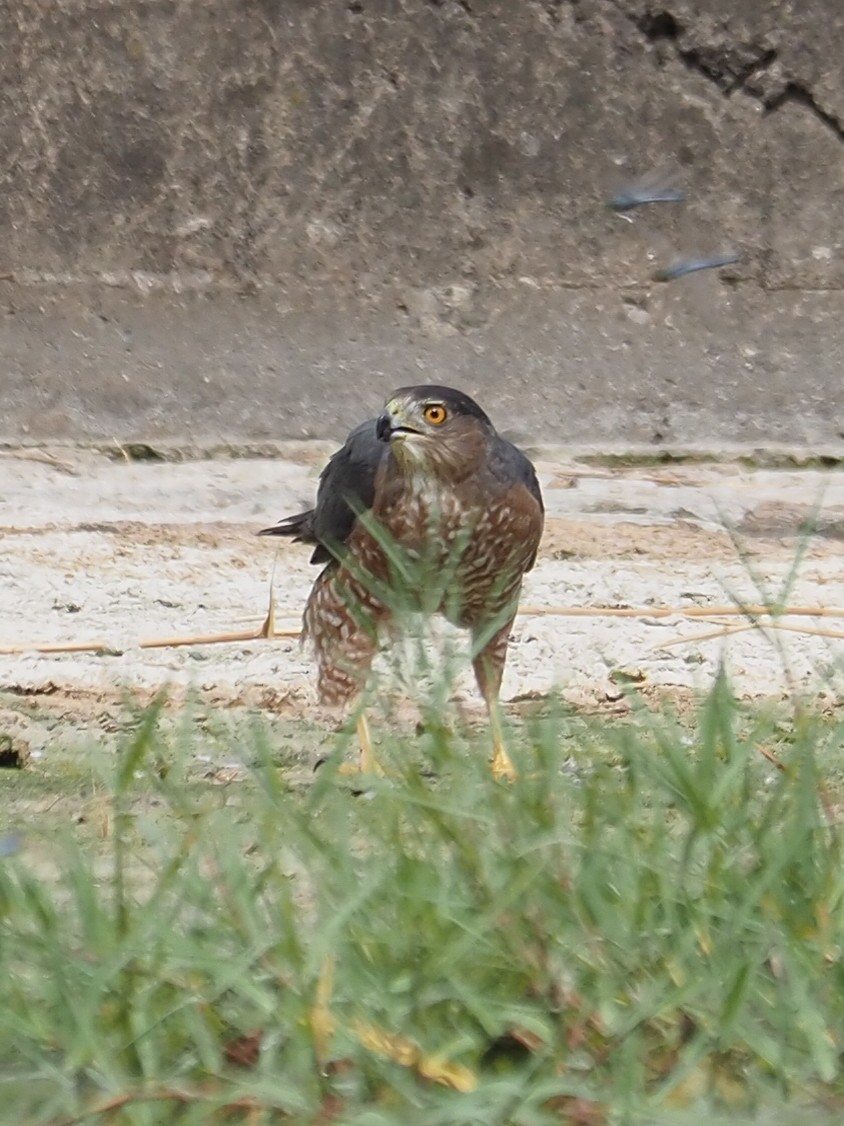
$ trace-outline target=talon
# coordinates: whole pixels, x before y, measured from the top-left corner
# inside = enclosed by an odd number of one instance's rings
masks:
[[[385,772],[374,754],[368,722],[364,713],[361,714],[355,723],[359,746],[359,756],[357,762],[342,762],[337,769],[337,775],[343,777],[358,776],[364,774],[384,775]],[[327,757],[323,757],[316,763],[315,770],[327,762]]]
[[[518,777],[518,773],[512,762],[504,749],[502,745],[497,745],[490,765],[492,774],[496,781],[504,781],[511,782],[516,781]]]
[[[356,723],[356,728],[360,749],[358,773],[383,774],[384,772],[377,759],[373,750],[370,731],[365,712],[362,711]]]

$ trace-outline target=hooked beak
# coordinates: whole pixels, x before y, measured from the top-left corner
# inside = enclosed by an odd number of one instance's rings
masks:
[[[394,438],[398,438],[406,435],[420,433],[413,427],[405,423],[406,416],[399,402],[394,401],[388,404],[377,420],[376,427],[376,437],[383,442],[388,443]]]
[[[384,442],[389,442],[392,430],[392,417],[387,411],[383,411],[377,420],[376,427],[376,435],[378,440]]]

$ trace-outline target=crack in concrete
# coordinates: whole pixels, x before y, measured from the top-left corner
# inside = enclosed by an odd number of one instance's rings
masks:
[[[844,142],[844,122],[818,102],[810,86],[791,78],[782,89],[772,94],[753,89],[749,84],[752,78],[771,67],[779,58],[775,48],[756,43],[740,43],[731,48],[717,44],[686,46],[681,42],[689,29],[666,7],[639,15],[624,12],[645,39],[652,43],[667,42],[671,44],[677,56],[686,66],[717,86],[723,95],[728,97],[738,91],[761,102],[766,114],[774,113],[790,102],[806,107],[840,141]]]
[[[639,30],[650,42],[669,41],[673,43],[676,53],[686,65],[716,84],[725,96],[744,89],[749,79],[755,74],[768,68],[777,58],[777,50],[752,44],[742,44],[731,50],[723,47],[683,47],[679,41],[685,33],[685,27],[667,10],[648,12],[639,17],[631,17]]]
[[[766,113],[775,112],[789,102],[801,105],[808,109],[844,143],[844,124],[833,114],[823,108],[817,101],[810,88],[803,84],[795,81],[789,81],[781,92],[763,101]]]

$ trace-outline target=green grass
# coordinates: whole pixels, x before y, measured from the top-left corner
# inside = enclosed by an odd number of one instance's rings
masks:
[[[654,1123],[833,1123],[841,1114],[822,1106],[840,1096],[844,1036],[844,858],[835,813],[840,787],[842,726],[804,710],[793,724],[739,706],[720,680],[691,720],[636,709],[625,722],[585,721],[553,706],[525,720],[513,741],[523,778],[511,786],[491,781],[483,753],[435,724],[420,739],[384,739],[379,751],[390,776],[370,780],[357,795],[330,761],[308,785],[287,786],[270,730],[259,723],[239,738],[238,755],[250,764],[246,781],[220,787],[195,770],[197,728],[165,721],[160,707],[138,715],[115,752],[96,754],[88,787],[102,812],[98,825],[21,824],[22,848],[0,860],[0,1121],[12,1123],[341,1123],[345,1126]],[[786,769],[778,772],[758,751],[773,749]]]

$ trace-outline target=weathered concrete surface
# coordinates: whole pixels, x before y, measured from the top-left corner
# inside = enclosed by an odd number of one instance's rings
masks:
[[[498,421],[550,441],[841,444],[844,430],[844,76],[844,9],[839,0],[400,0],[98,0],[10,0],[0,17],[0,442],[136,440],[234,441],[340,432],[403,381],[445,380],[480,394]],[[689,196],[685,205],[643,209],[628,222],[605,206],[613,188],[660,165],[672,171]],[[738,266],[664,286],[651,282],[654,269],[682,255],[739,250]]]

